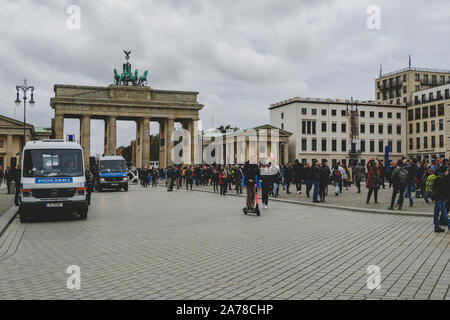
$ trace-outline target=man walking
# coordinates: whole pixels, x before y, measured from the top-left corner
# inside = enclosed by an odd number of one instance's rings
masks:
[[[432,191],[432,199],[435,203],[434,210],[434,231],[439,233],[444,231],[444,229],[440,228],[439,223],[439,212],[443,216],[450,230],[450,225],[448,219],[448,214],[446,209],[445,202],[447,195],[448,189],[450,186],[447,176],[448,176],[448,171],[447,167],[443,166],[439,166],[436,173],[436,178],[433,184]]]
[[[402,207],[404,199],[404,193],[408,180],[408,172],[403,167],[403,161],[399,160],[397,163],[397,167],[393,170],[391,178],[393,185],[393,190],[390,207],[389,206],[388,210],[394,210],[394,204],[396,197],[397,193],[399,193],[398,210],[402,210]]]

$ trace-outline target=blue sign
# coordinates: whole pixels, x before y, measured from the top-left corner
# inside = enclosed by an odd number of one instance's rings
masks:
[[[100,177],[123,177],[127,175],[127,173],[125,172],[102,172],[101,174],[100,172]]]
[[[36,178],[35,181],[36,184],[42,184],[59,183],[73,183],[73,178],[69,177],[48,177],[46,178]]]
[[[386,170],[389,170],[389,146],[385,146],[385,166]]]

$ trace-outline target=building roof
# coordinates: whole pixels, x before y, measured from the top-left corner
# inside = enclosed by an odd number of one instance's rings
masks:
[[[350,105],[352,102],[350,99],[327,99],[304,97],[295,97],[290,99],[278,102],[270,105],[269,109],[272,109],[286,105],[297,102],[304,103],[329,104],[333,104]],[[406,104],[391,104],[387,102],[363,101],[357,100],[353,100],[353,105],[354,104],[360,106],[365,106],[388,107],[393,107],[406,108]]]
[[[442,69],[425,68],[415,67],[406,67],[395,71],[383,74],[381,74],[381,77],[376,78],[379,79],[397,74],[402,73],[409,71],[423,72],[438,73],[446,73],[450,74],[450,70]]]
[[[274,126],[269,124],[265,124],[263,125],[251,128],[243,129],[238,129],[240,130],[224,133],[218,131],[218,130],[214,129],[206,130],[203,134],[204,137],[209,137],[230,136],[236,136],[241,134],[245,134],[248,130],[253,130],[257,131],[266,129],[267,130],[275,129],[280,131],[279,132],[280,136],[290,136],[293,134],[292,133]]]

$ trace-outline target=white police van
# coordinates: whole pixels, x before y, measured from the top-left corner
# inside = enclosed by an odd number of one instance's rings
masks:
[[[20,191],[19,204],[19,214],[21,222],[25,221],[30,213],[73,211],[78,212],[82,220],[87,219],[88,207],[88,203],[86,199],[86,193],[87,189],[83,156],[83,151],[80,145],[74,142],[66,142],[63,140],[47,139],[40,141],[31,141],[26,144],[23,150],[22,159],[22,167]]]

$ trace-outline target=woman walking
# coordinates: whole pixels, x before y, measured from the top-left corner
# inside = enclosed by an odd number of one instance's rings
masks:
[[[263,164],[260,170],[260,175],[259,179],[262,184],[262,202],[265,210],[266,209],[268,208],[268,204],[269,194],[270,188],[273,182],[273,174],[270,169],[268,164]]]
[[[366,202],[368,204],[370,201],[370,199],[373,192],[374,198],[374,203],[378,203],[377,198],[378,200],[377,194],[378,196],[378,190],[380,186],[381,176],[381,170],[380,163],[376,163],[375,160],[371,159],[368,163],[367,165],[368,173],[368,177],[367,182],[365,187],[369,189]]]

